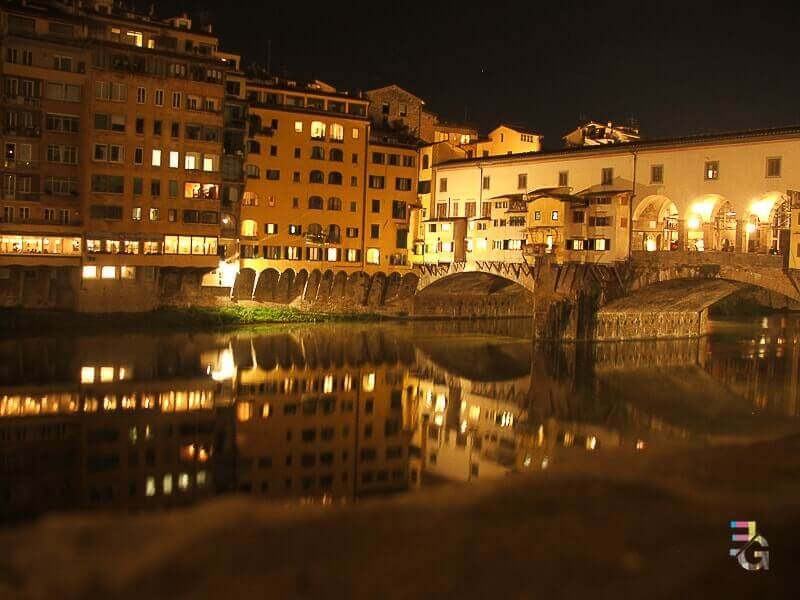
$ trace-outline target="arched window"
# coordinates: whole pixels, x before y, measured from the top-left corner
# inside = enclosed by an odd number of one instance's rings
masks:
[[[339,211],[342,209],[342,200],[337,197],[330,197],[328,200],[328,207],[327,205],[328,210],[332,210]]]
[[[337,148],[332,148],[329,152],[329,161],[343,162],[344,153],[341,149]]]
[[[257,223],[255,220],[251,220],[247,219],[242,221],[241,226],[241,235],[244,237],[255,237],[257,234]]]
[[[320,244],[324,242],[324,238],[323,229],[321,225],[317,223],[312,223],[307,227],[306,234],[306,238],[307,242],[312,243]]]
[[[344,140],[344,129],[342,125],[337,123],[331,124],[330,134],[331,140],[340,141]]]
[[[422,164],[422,168],[424,169],[428,169],[429,167],[429,157],[427,154],[423,155]]]
[[[312,170],[309,175],[309,179],[310,183],[325,183],[325,177],[323,172],[318,170]]]
[[[328,174],[328,183],[336,185],[342,185],[343,178],[341,173],[333,171]]]
[[[323,147],[317,146],[313,146],[311,153],[311,158],[318,160],[324,160],[325,156],[325,152]]]
[[[309,209],[319,210],[323,209],[323,198],[319,196],[311,196],[308,201],[308,205]]]
[[[341,242],[341,227],[335,224],[331,224],[328,228],[327,242],[330,243],[337,244]]]
[[[246,173],[247,177],[252,178],[260,178],[260,168],[256,165],[251,164],[247,164],[245,168]]]
[[[326,126],[324,122],[318,121],[312,121],[310,129],[311,139],[324,139],[326,134]]]
[[[254,140],[248,140],[247,145],[247,149],[248,153],[255,154],[261,154],[261,147],[259,142]]]

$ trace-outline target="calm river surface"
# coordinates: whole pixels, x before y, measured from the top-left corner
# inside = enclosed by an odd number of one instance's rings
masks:
[[[188,505],[220,493],[242,493],[280,502],[339,502],[378,494],[408,492],[439,482],[500,478],[524,470],[558,469],[580,454],[611,452],[638,453],[776,437],[800,431],[800,317],[779,316],[751,321],[714,323],[714,334],[701,340],[588,344],[534,344],[527,336],[532,326],[525,320],[286,326],[228,332],[70,336],[0,340],[0,522],[57,510],[116,509],[137,510]]]

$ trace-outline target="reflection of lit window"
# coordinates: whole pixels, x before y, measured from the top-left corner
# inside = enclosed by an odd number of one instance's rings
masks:
[[[136,426],[133,426],[129,428],[129,439],[131,444],[135,444],[137,442],[138,436],[138,431]]]
[[[364,374],[363,380],[362,387],[365,392],[370,392],[374,391],[375,387],[375,373]]]
[[[128,373],[126,369],[127,368],[121,367],[119,368],[118,379],[121,381],[125,381],[128,377]]]
[[[445,395],[442,393],[436,395],[435,412],[442,412],[446,409],[447,401]]]
[[[166,474],[163,478],[163,492],[165,495],[169,495],[172,493],[173,485],[173,480],[171,474]]]
[[[97,276],[97,266],[83,266],[82,271],[82,275],[83,279],[95,279]]]
[[[271,409],[270,404],[264,404],[261,409],[261,417],[265,419],[269,417],[271,412]]]
[[[343,383],[343,391],[351,391],[352,387],[352,377],[348,374],[344,376]]]
[[[326,375],[323,382],[323,393],[328,394],[333,393],[333,386],[334,380],[332,375]]]
[[[207,475],[205,471],[198,471],[196,475],[196,482],[198,487],[203,486],[206,484],[207,480]]]
[[[93,383],[95,378],[95,371],[94,367],[82,367],[81,372],[81,383]]]
[[[478,420],[480,416],[480,412],[481,412],[480,406],[471,406],[469,410],[469,418],[472,420]]]
[[[114,375],[115,371],[114,367],[101,367],[100,372],[100,382],[110,382],[114,380]]]
[[[189,477],[188,473],[180,473],[178,477],[178,485],[179,489],[184,490],[188,489],[189,485]]]
[[[145,439],[148,440],[152,440],[154,436],[152,427],[150,425],[146,425],[145,428]]]
[[[116,396],[105,396],[103,402],[103,409],[109,411],[116,410],[117,406],[117,401]]]
[[[151,497],[155,495],[156,491],[155,478],[151,476],[146,478],[146,488],[145,490],[146,496]]]
[[[586,443],[586,448],[589,450],[594,450],[597,446],[597,439],[595,436],[591,436],[587,438]]]
[[[240,422],[244,422],[250,420],[252,417],[253,408],[251,403],[247,402],[240,402],[237,406],[237,417]]]

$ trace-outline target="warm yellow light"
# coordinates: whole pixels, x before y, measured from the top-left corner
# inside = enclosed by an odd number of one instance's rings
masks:
[[[587,438],[586,443],[586,447],[588,450],[592,450],[596,449],[597,445],[598,442],[596,437],[595,436],[591,436]]]
[[[374,372],[370,372],[372,373],[365,374],[362,379],[362,389],[366,392],[370,392],[374,391],[375,387],[376,377]]]
[[[95,367],[82,367],[81,372],[81,383],[85,384],[89,383],[93,383],[95,378]]]
[[[652,252],[656,251],[657,247],[656,242],[654,239],[648,239],[646,242],[646,249],[648,252]]]
[[[764,222],[771,221],[770,216],[775,205],[783,199],[783,195],[778,192],[773,192],[753,201],[750,206],[750,215],[757,217],[759,221]]]
[[[687,225],[689,229],[693,230],[697,230],[701,227],[701,222],[699,218],[695,216],[693,216],[688,219]]]
[[[745,231],[749,234],[752,234],[756,232],[757,228],[757,227],[754,223],[750,222],[748,222],[745,227]]]
[[[643,450],[646,448],[646,444],[645,441],[641,440],[637,440],[636,445],[636,449],[639,450]]]
[[[693,203],[690,207],[688,213],[702,222],[711,222],[712,218],[712,214],[717,203],[721,198],[714,196],[709,196]]]
[[[97,266],[83,266],[82,271],[82,275],[83,279],[95,279],[97,276]]]
[[[247,402],[240,402],[237,406],[237,417],[240,422],[244,422],[250,420],[252,416],[253,408],[251,403]]]

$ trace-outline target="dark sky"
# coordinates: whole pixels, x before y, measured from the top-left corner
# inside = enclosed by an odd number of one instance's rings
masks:
[[[396,82],[421,97],[446,120],[474,122],[484,132],[500,121],[520,123],[544,134],[546,147],[560,147],[560,138],[583,117],[624,121],[633,116],[639,121],[643,135],[650,138],[718,131],[800,124],[800,10],[765,2],[663,3],[652,0],[579,3],[565,0],[542,3],[531,0],[508,3],[483,0],[480,5],[388,0],[367,3],[329,2],[321,8],[309,0],[254,3],[249,0],[170,0],[157,3],[158,13],[207,11],[222,37],[223,47],[265,64],[267,40],[271,40],[272,71],[300,79],[319,78],[341,89],[360,90]]]

